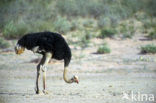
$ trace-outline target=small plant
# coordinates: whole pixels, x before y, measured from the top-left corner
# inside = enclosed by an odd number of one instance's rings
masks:
[[[27,28],[25,24],[23,23],[16,23],[12,21],[10,22],[4,26],[3,31],[3,35],[6,39],[7,38],[11,39],[20,37],[20,36],[25,34],[27,30]]]
[[[5,40],[2,38],[0,38],[0,47],[1,49],[8,48],[9,47],[9,43]]]
[[[122,38],[132,38],[133,34],[134,33],[128,32],[126,32],[122,34]]]
[[[71,29],[71,25],[69,21],[65,18],[58,16],[56,22],[55,20],[53,27],[54,25],[54,29],[58,32],[62,33],[66,33],[70,31]]]
[[[101,32],[98,37],[100,38],[104,38],[108,37],[112,38],[116,33],[116,30],[113,28],[103,28],[101,31]]]
[[[70,27],[71,31],[72,31],[76,30],[78,27],[78,25],[76,21],[72,21],[71,24],[71,29]]]
[[[128,24],[121,24],[120,26],[120,30],[119,30],[122,35],[122,38],[132,38],[135,32],[135,30],[132,24],[126,25]]]
[[[148,37],[151,39],[156,39],[156,26],[153,31],[149,33]]]
[[[152,44],[149,44],[141,47],[141,52],[142,54],[151,53],[153,54],[156,53],[156,46]]]
[[[83,26],[86,27],[92,27],[92,25],[94,21],[93,21],[89,19],[90,20],[86,20],[83,22]]]
[[[91,36],[87,33],[85,33],[80,39],[80,44],[83,48],[88,46],[88,45],[90,41]]]
[[[98,21],[98,27],[102,28],[105,27],[112,25],[111,24],[111,22],[110,18],[102,16],[101,16]]]
[[[33,21],[31,25],[29,25],[28,32],[37,32],[50,31],[54,31],[53,28],[54,30],[52,23],[49,21],[44,21],[36,20],[36,21],[34,24]]]
[[[156,39],[156,30],[155,32],[152,32],[147,36],[151,39]]]
[[[99,47],[97,51],[98,54],[110,53],[111,51],[107,44],[105,43]]]

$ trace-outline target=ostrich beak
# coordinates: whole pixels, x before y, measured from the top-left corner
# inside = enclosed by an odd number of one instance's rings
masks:
[[[77,84],[79,83],[78,76],[74,76],[73,79]]]
[[[77,79],[76,78],[76,83],[79,84],[79,80]]]
[[[15,47],[15,53],[19,55],[23,53],[25,49],[26,48],[22,47],[17,44]]]

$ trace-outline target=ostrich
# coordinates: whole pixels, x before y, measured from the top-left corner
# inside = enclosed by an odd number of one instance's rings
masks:
[[[32,51],[32,52],[42,54],[43,56],[40,62],[37,66],[37,70],[36,85],[36,90],[35,88],[36,94],[40,94],[39,87],[38,83],[40,75],[40,71],[42,71],[43,75],[43,93],[46,94],[48,93],[46,89],[46,73],[47,67],[46,67],[50,59],[53,58],[57,60],[64,60],[64,67],[63,78],[66,83],[78,83],[78,77],[74,75],[71,79],[67,78],[68,65],[69,65],[71,58],[71,51],[68,45],[65,40],[60,34],[51,32],[40,32],[36,33],[30,33],[25,35],[20,39],[18,41],[15,47],[15,50],[16,54],[22,54],[24,52],[25,48]]]

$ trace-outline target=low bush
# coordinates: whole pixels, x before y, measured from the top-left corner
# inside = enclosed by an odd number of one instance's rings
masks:
[[[150,53],[154,53],[152,54],[156,53],[156,46],[152,44],[147,44],[149,45],[142,46],[141,49],[141,53],[143,54]]]
[[[151,39],[156,39],[156,28],[155,26],[154,30],[149,33],[148,37]]]
[[[89,19],[90,20],[86,20],[83,22],[83,26],[86,27],[92,27],[94,21]]]
[[[0,47],[1,49],[8,48],[10,46],[8,42],[2,38],[0,38]]]
[[[98,23],[97,23],[99,28],[101,28],[106,27],[111,25],[111,21],[110,18],[102,16],[101,16],[98,21]]]
[[[120,30],[119,31],[123,39],[124,38],[132,38],[134,36],[135,30],[133,24],[126,24],[122,23],[124,24],[120,24]]]
[[[78,29],[78,23],[75,21],[71,21],[71,29],[70,27],[71,31],[77,30],[75,29]]]
[[[26,24],[22,23],[16,23],[12,21],[7,24],[5,26],[2,31],[3,32],[3,36],[6,38],[10,39],[17,38],[23,35],[27,32],[28,28],[27,28]]]
[[[156,31],[154,31],[152,32],[147,36],[151,39],[156,39]]]
[[[80,38],[79,45],[83,48],[87,47],[90,42],[91,37],[92,39],[92,34],[91,36],[90,32],[86,31],[84,33]]]
[[[101,31],[101,33],[97,36],[100,38],[104,38],[108,37],[112,38],[117,32],[116,33],[116,29],[108,27],[107,28],[103,28]]]
[[[54,28],[51,22],[49,21],[41,21],[39,20],[29,26],[28,31],[29,32],[38,32],[49,31],[53,31],[54,29]]]
[[[65,18],[58,16],[56,20],[53,24],[54,28],[54,30],[60,33],[65,33],[69,32],[72,28],[70,27],[72,27],[69,21]]]
[[[97,51],[98,54],[110,53],[111,51],[107,44],[105,43],[99,47]]]
[[[156,22],[153,18],[152,20],[150,17],[146,19],[144,19],[140,22],[142,22],[145,29],[149,29],[155,27],[156,27]]]

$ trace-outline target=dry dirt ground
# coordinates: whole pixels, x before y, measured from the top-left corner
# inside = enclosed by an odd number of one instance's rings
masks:
[[[9,52],[1,52],[0,55],[0,103],[62,103],[155,103],[156,101],[156,54],[151,54],[143,55],[139,54],[140,51],[139,46],[151,43],[156,44],[156,41],[140,40],[143,37],[137,37],[139,38],[122,40],[106,39],[105,40],[109,45],[112,52],[109,54],[105,54],[101,55],[95,53],[98,46],[94,45],[84,49],[76,48],[71,45],[73,56],[70,65],[69,77],[75,74],[79,76],[80,82],[79,84],[67,84],[64,82],[62,77],[63,73],[63,61],[53,61],[48,65],[47,80],[47,88],[50,94],[46,95],[36,95],[34,89],[35,85],[36,71],[36,63],[29,62],[35,59],[41,57],[37,54],[34,54],[30,51],[25,51],[25,53],[19,56],[15,55],[13,51]],[[97,42],[97,45],[100,40],[92,40],[92,42]],[[40,88],[42,91],[42,83],[40,80]],[[122,97],[126,95],[128,97]]]

